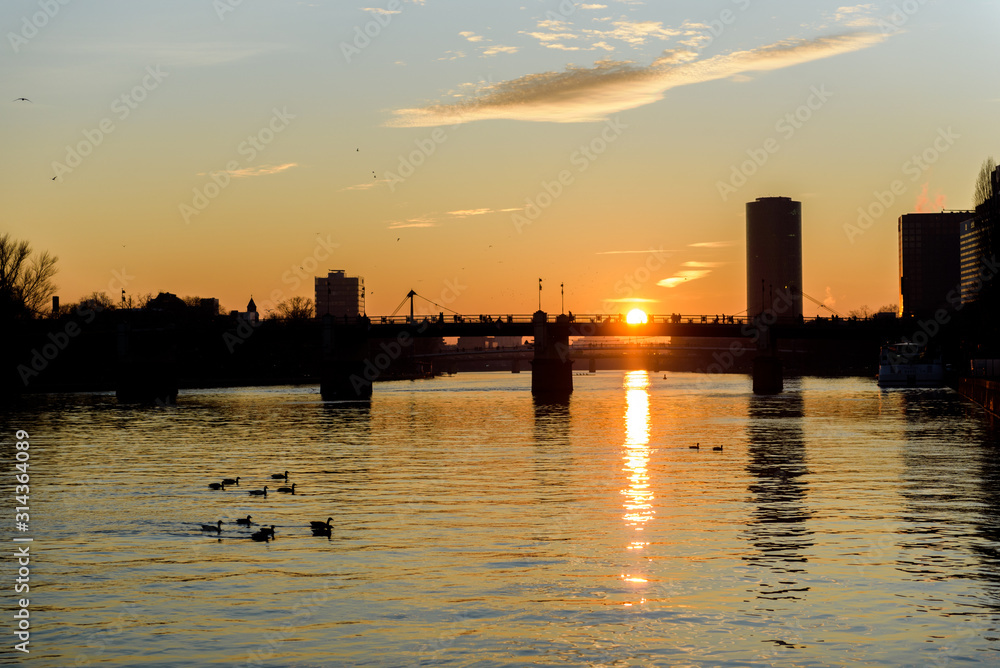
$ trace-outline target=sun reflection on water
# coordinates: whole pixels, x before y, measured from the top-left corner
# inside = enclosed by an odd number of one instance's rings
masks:
[[[624,505],[625,511],[624,518],[627,524],[637,532],[643,531],[645,523],[652,519],[654,512],[652,508],[653,496],[650,490],[648,466],[650,453],[649,444],[649,374],[645,371],[632,371],[625,375],[624,384],[626,393],[624,470],[628,477],[629,485],[622,492],[625,497]],[[627,548],[632,550],[645,548],[649,543],[640,539],[642,535],[636,535]]]

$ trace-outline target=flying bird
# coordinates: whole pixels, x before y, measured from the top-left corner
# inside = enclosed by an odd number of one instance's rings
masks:
[[[27,98],[23,97],[19,97],[21,98],[17,98],[14,100],[12,101],[25,101],[30,102],[32,101]]]

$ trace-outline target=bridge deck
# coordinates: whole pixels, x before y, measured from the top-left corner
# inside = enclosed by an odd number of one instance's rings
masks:
[[[645,324],[627,324],[621,316],[579,315],[568,323],[569,336],[644,337],[689,337],[756,338],[761,331],[744,316],[652,315]],[[534,324],[530,315],[508,315],[504,316],[460,316],[421,318],[379,316],[370,318],[367,333],[373,338],[395,338],[401,335],[419,337],[534,336]],[[892,318],[848,319],[815,317],[795,322],[782,321],[769,325],[771,336],[778,338],[816,339],[869,339],[881,342],[894,339],[910,330],[917,331],[915,323]],[[555,324],[555,318],[549,315],[548,324]]]

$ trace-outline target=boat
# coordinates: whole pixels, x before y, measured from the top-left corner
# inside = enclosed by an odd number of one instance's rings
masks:
[[[900,342],[881,346],[877,382],[880,387],[940,387],[944,385],[944,365],[940,354],[933,354],[925,348],[909,342]]]

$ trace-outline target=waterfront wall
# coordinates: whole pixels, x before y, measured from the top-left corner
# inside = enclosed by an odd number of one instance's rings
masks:
[[[982,406],[994,417],[1000,417],[1000,381],[980,378],[960,378],[958,384],[957,391],[964,397]]]

